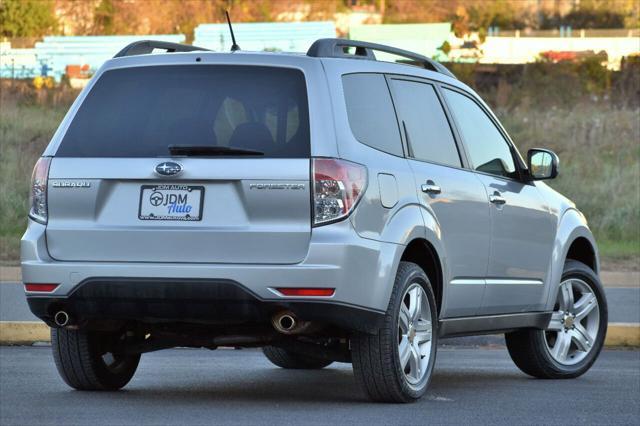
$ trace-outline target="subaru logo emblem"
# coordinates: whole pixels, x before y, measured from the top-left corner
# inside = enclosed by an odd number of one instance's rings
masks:
[[[155,168],[156,173],[165,176],[171,176],[179,174],[182,170],[182,166],[175,162],[164,162],[157,165]]]

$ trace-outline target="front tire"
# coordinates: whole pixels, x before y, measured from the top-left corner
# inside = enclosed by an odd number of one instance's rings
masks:
[[[57,328],[51,328],[51,334],[52,350],[55,363],[60,375],[69,386],[78,390],[117,390],[125,386],[132,378],[137,368],[141,355],[123,355],[110,352],[110,347],[127,336],[79,330],[73,330]]]
[[[578,261],[568,260],[565,265],[550,323],[546,330],[523,330],[505,334],[506,342],[509,353],[516,366],[525,373],[537,378],[554,379],[576,378],[587,372],[596,360],[603,346],[607,328],[608,314],[606,300],[603,288],[597,275],[586,265]]]
[[[355,377],[370,399],[381,402],[412,402],[418,399],[425,393],[431,378],[436,356],[437,338],[437,310],[434,295],[428,278],[425,273],[418,265],[408,262],[401,262],[398,269],[390,302],[383,324],[377,334],[358,334],[352,337],[352,358]]]

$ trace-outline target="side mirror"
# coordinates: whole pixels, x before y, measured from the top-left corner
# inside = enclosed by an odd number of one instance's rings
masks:
[[[559,164],[559,157],[552,151],[544,149],[539,149],[535,148],[528,151],[528,168],[530,177],[534,180],[539,180],[552,179],[558,176]]]

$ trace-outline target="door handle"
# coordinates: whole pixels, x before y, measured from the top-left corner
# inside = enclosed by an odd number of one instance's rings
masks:
[[[490,202],[497,205],[502,205],[506,204],[506,199],[503,197],[502,197],[500,193],[496,191],[494,194],[490,195],[489,198]]]
[[[421,185],[421,189],[423,193],[432,194],[439,194],[442,192],[440,186],[436,185],[433,181],[429,180],[426,183]]]

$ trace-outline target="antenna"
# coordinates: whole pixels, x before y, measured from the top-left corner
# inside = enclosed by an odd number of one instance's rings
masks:
[[[229,14],[227,10],[225,10],[225,13],[229,28],[232,40],[232,42],[231,51],[234,52],[240,50],[240,48],[237,44],[235,38],[231,22]]]

